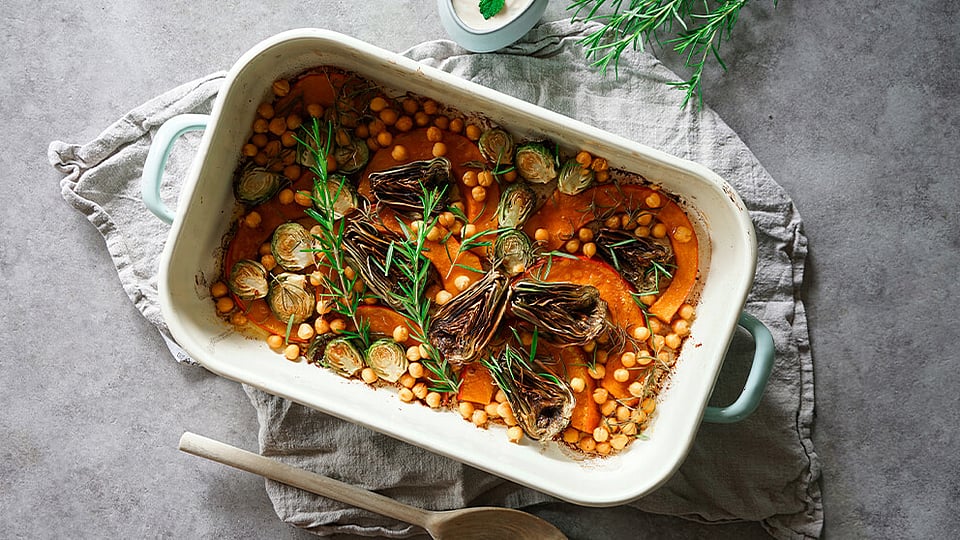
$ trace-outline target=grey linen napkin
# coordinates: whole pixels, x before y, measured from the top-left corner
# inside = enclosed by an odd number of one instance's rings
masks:
[[[599,76],[587,63],[577,42],[591,27],[564,21],[539,25],[518,43],[494,54],[470,54],[449,40],[424,43],[403,53],[411,58],[642,143],[706,165],[730,182],[744,199],[757,230],[759,247],[757,275],[746,309],[769,327],[775,338],[778,360],[757,413],[737,425],[702,425],[688,457],[675,476],[653,494],[627,505],[636,510],[677,516],[702,522],[759,521],[776,538],[818,538],[822,527],[822,504],[819,486],[820,466],[810,438],[814,403],[812,362],[804,308],[799,296],[807,248],[800,217],[785,191],[772,179],[735,133],[710,109],[698,112],[678,107],[679,95],[663,83],[679,79],[649,54],[632,54],[621,61],[619,79]],[[158,310],[156,270],[167,227],[148,212],[140,201],[139,176],[154,132],[166,119],[185,112],[209,112],[224,75],[219,73],[180,86],[131,111],[90,142],[82,145],[51,142],[49,162],[66,175],[61,183],[64,198],[86,215],[103,235],[123,286],[136,306],[161,331],[179,362],[192,362],[172,340]],[[244,387],[259,416],[261,452],[431,510],[485,504],[522,507],[553,500],[548,496],[252,388]],[[322,535],[341,533],[398,538],[418,534],[419,529],[267,480],[267,490],[280,519]],[[733,343],[714,394],[717,404],[728,403],[738,394],[752,354],[750,341],[739,336]],[[189,135],[175,146],[166,170],[163,197],[172,207],[199,138]]]

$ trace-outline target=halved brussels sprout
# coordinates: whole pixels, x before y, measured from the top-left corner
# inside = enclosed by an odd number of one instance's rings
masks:
[[[508,344],[500,355],[483,361],[484,365],[489,369],[500,389],[504,392],[520,426],[526,435],[535,440],[550,440],[560,434],[569,424],[575,403],[575,398],[571,388],[561,379],[549,373],[537,374],[524,357],[524,352]]]
[[[342,337],[332,339],[326,344],[323,355],[323,364],[327,367],[339,374],[348,377],[355,375],[363,368],[364,364],[361,354],[349,339]]]
[[[452,173],[452,164],[447,158],[438,157],[430,160],[415,161],[385,170],[371,173],[369,177],[371,191],[377,200],[409,219],[424,219],[422,196],[425,190],[431,191],[448,187]],[[438,214],[446,208],[449,196],[445,188],[442,196],[435,206],[433,214]]]
[[[654,271],[654,262],[662,268],[674,266],[674,257],[672,247],[668,241],[661,241],[648,237],[638,237],[625,231],[602,228],[595,236],[595,242],[598,247],[597,252],[600,258],[612,266],[630,283],[640,291],[658,290],[663,284],[658,281],[665,277],[660,272]]]
[[[546,282],[529,279],[521,279],[512,284],[510,308],[512,315],[531,323],[540,330],[541,335],[554,342],[575,345],[583,345],[597,337],[607,326],[607,306],[596,287],[564,282]]]
[[[497,210],[497,214],[500,227],[509,227],[518,228],[522,226],[534,211],[537,203],[537,195],[530,187],[523,182],[515,182],[507,186],[503,191]]]
[[[509,297],[509,278],[495,271],[490,271],[481,279],[475,282],[440,308],[434,316],[429,330],[429,340],[448,361],[454,364],[462,364],[472,361],[493,338],[504,315]]]
[[[403,348],[392,339],[386,338],[375,341],[366,351],[366,363],[377,375],[381,379],[391,382],[397,382],[402,375],[406,372],[409,365],[409,361]]]
[[[313,249],[313,239],[305,227],[295,222],[289,222],[279,225],[274,231],[271,242],[271,252],[278,265],[285,270],[292,272],[302,270],[314,264],[315,260]]]
[[[267,303],[273,314],[279,321],[289,324],[292,318],[292,324],[298,324],[306,320],[313,315],[316,303],[314,295],[308,291],[307,277],[299,274],[283,273],[272,279],[266,299]]]
[[[519,146],[516,152],[515,165],[520,176],[530,182],[537,183],[545,183],[549,182],[557,177],[555,158],[552,152],[543,143],[530,143]]]
[[[268,200],[279,191],[283,184],[284,178],[282,174],[257,167],[248,167],[243,170],[234,183],[234,191],[236,199],[241,203],[252,206],[260,204]]]
[[[338,145],[332,152],[337,164],[337,171],[345,174],[351,174],[360,170],[366,165],[369,160],[369,149],[365,141],[352,138],[347,145]]]
[[[513,138],[509,133],[502,129],[498,128],[494,128],[484,132],[478,140],[478,147],[482,155],[487,161],[498,165],[513,163],[514,143]]]
[[[593,170],[584,167],[573,158],[564,164],[560,171],[558,179],[558,188],[560,192],[569,195],[575,195],[580,193],[587,189],[593,182],[595,176]]]
[[[524,272],[535,257],[532,244],[526,234],[520,230],[514,229],[505,232],[498,236],[494,245],[494,253],[496,260],[500,261],[501,267],[507,274],[513,276]]]
[[[243,300],[252,300],[262,298],[266,296],[269,290],[268,277],[268,271],[260,262],[247,259],[243,259],[233,263],[228,280],[228,286],[233,293],[239,298]]]
[[[354,210],[358,208],[359,201],[359,197],[354,187],[344,175],[332,174],[328,178],[326,184],[327,192],[327,196],[333,199],[332,204],[335,220],[348,215]],[[323,195],[319,188],[324,184],[319,179],[314,182],[313,197],[315,207],[322,210]]]

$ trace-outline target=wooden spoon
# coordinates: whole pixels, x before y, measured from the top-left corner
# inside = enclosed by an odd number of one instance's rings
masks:
[[[429,511],[404,504],[392,499],[334,479],[311,472],[186,431],[179,441],[179,450],[221,463],[326,497],[422,527],[435,539],[479,540],[486,539],[504,540],[502,539],[559,540],[567,538],[560,530],[541,518],[518,510],[494,507],[479,507],[445,511]]]

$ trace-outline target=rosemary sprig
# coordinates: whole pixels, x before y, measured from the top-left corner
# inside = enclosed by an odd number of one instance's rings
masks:
[[[402,221],[398,221],[406,240],[391,242],[385,266],[386,273],[392,265],[408,280],[397,284],[401,293],[397,299],[404,315],[415,324],[412,337],[421,343],[428,353],[428,357],[423,359],[422,364],[434,375],[429,379],[433,385],[431,389],[439,392],[456,393],[460,386],[449,364],[430,343],[428,337],[431,320],[430,311],[431,302],[426,293],[431,262],[424,254],[428,233],[436,224],[438,218],[434,211],[445,193],[446,186],[430,190],[421,184],[422,193],[420,196],[425,219],[417,229],[413,230]]]
[[[326,121],[326,137],[321,131],[321,121],[315,118],[312,124],[305,128],[307,140],[296,139],[312,154],[314,164],[309,167],[314,175],[315,191],[320,196],[312,197],[318,208],[307,208],[306,213],[316,221],[320,229],[320,234],[314,235],[319,245],[312,250],[321,254],[317,268],[325,268],[331,271],[333,278],[327,273],[323,273],[322,281],[324,286],[329,292],[321,294],[321,298],[332,298],[331,310],[352,320],[356,330],[343,332],[345,336],[359,340],[365,349],[370,344],[369,323],[358,316],[358,309],[362,301],[362,295],[355,291],[359,276],[354,274],[352,278],[347,276],[347,267],[341,246],[345,227],[344,219],[338,219],[334,206],[345,186],[346,179],[342,177],[333,195],[328,188],[330,179],[327,167],[327,157],[331,151],[334,138],[332,123]]]
[[[702,106],[702,82],[704,66],[712,55],[723,70],[727,69],[719,53],[721,43],[729,39],[741,10],[750,0],[716,0],[711,2],[696,0],[591,0],[574,0],[567,9],[573,12],[572,20],[594,21],[603,23],[601,27],[581,40],[586,56],[604,75],[612,63],[616,74],[622,53],[629,48],[642,51],[646,44],[663,46],[666,42],[684,61],[684,66],[693,69],[690,78],[685,81],[666,83],[686,93],[680,108],[684,108],[693,96],[697,96],[698,108]],[[677,27],[676,37],[661,42],[661,34],[673,35]],[[608,5],[613,10],[601,10]],[[775,7],[778,1],[772,0]]]

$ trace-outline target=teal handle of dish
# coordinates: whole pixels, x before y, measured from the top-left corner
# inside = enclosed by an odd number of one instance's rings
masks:
[[[182,114],[169,119],[160,127],[155,135],[143,167],[141,179],[142,199],[149,210],[160,219],[169,225],[173,222],[175,215],[161,200],[160,191],[164,168],[175,141],[185,133],[205,129],[209,121],[209,115],[193,114]]]
[[[733,423],[741,421],[753,413],[759,404],[772,371],[775,355],[775,346],[772,335],[768,328],[755,317],[743,311],[737,323],[751,334],[755,343],[755,350],[753,363],[740,396],[730,405],[723,407],[707,407],[704,417],[704,421],[714,423]]]

